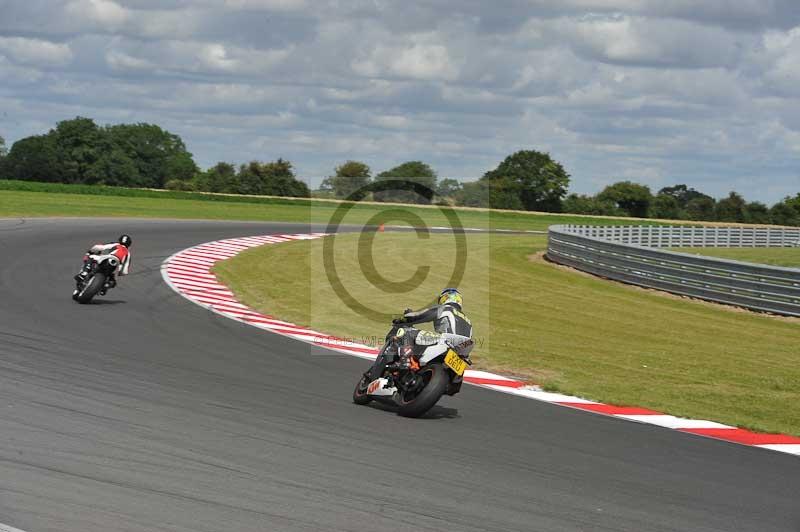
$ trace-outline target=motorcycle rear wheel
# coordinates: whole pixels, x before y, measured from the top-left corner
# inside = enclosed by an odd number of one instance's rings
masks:
[[[72,297],[79,303],[84,304],[89,303],[94,296],[103,288],[106,280],[106,275],[100,272],[98,272],[85,284],[78,294]]]
[[[398,399],[399,407],[398,413],[403,416],[415,418],[423,415],[435,405],[445,392],[449,381],[449,379],[446,368],[440,364],[435,364],[425,367],[417,372],[418,377],[428,380],[423,387],[414,397],[404,397],[402,394]]]

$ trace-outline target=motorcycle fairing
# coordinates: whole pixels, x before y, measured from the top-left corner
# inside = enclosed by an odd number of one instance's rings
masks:
[[[391,387],[387,388],[385,387],[388,383],[388,379],[384,378],[379,378],[374,380],[368,385],[367,390],[367,395],[378,396],[393,396],[397,390],[395,387]]]

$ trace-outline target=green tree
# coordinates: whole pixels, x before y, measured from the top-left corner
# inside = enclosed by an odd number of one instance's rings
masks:
[[[310,191],[305,183],[296,179],[290,162],[279,158],[273,162],[263,163],[253,161],[246,165],[241,165],[237,176],[238,184],[237,192],[243,194],[300,197],[310,197]]]
[[[179,137],[151,124],[121,124],[113,126],[99,127],[92,119],[79,116],[73,119],[61,121],[45,135],[25,138],[18,141],[19,146],[12,160],[7,162],[5,173],[16,178],[71,183],[104,183],[124,186],[161,188],[166,181],[179,180],[188,182],[194,178],[198,171],[192,157]]]
[[[798,195],[785,197],[783,203],[794,209],[800,215],[800,193],[796,194]]]
[[[716,202],[712,197],[707,196],[692,199],[687,203],[686,212],[688,219],[698,221],[709,221],[714,220]]]
[[[103,184],[111,186],[130,186],[131,183],[136,183],[140,181],[139,171],[134,161],[122,150],[118,148],[113,148],[102,153],[97,161],[96,161],[86,170],[82,182],[90,184]]]
[[[613,204],[629,216],[645,218],[648,214],[653,197],[649,187],[628,181],[621,181],[608,186],[596,196],[601,201],[606,201]]]
[[[701,198],[711,198],[711,197],[684,184],[679,184],[669,187],[665,187],[658,191],[657,195],[666,195],[671,196],[677,200],[680,209],[685,209],[690,201]]]
[[[489,183],[485,181],[476,181],[463,183],[461,189],[456,195],[455,200],[458,205],[473,207],[489,207]]]
[[[249,163],[240,165],[237,176],[238,187],[235,193],[251,195],[259,195],[266,194],[266,178],[263,171],[261,163],[257,161],[252,161]]]
[[[209,192],[220,193],[235,193],[239,188],[235,166],[226,162],[219,162],[199,176],[197,180],[197,189]]]
[[[790,204],[785,200],[774,205],[770,210],[770,219],[771,223],[778,225],[796,226],[800,225],[800,213]]]
[[[431,167],[421,161],[409,161],[391,169],[380,173],[376,177],[376,186],[379,182],[392,180],[398,182],[396,188],[376,191],[372,194],[376,201],[416,204],[431,204],[437,185],[437,175]],[[422,186],[415,188],[415,183]]]
[[[95,123],[92,119],[79,116],[73,119],[59,122],[56,127],[47,134],[53,139],[61,164],[61,181],[68,183],[85,183],[88,171],[100,157],[106,147],[104,140],[104,133]]]
[[[15,142],[3,162],[5,175],[12,179],[51,182],[60,182],[62,178],[59,154],[52,137],[48,135],[39,135],[24,138]]]
[[[735,192],[731,192],[728,197],[722,199],[717,202],[715,208],[715,217],[717,221],[728,222],[735,222],[740,223],[745,221],[745,216],[746,202],[742,196]]]
[[[462,183],[455,179],[449,178],[445,178],[438,182],[436,190],[436,195],[442,198],[456,198],[459,193],[462,189]]]
[[[192,154],[187,151],[183,151],[174,154],[166,159],[165,164],[165,180],[176,180],[188,182],[194,179],[200,171],[192,158]]]
[[[523,202],[519,184],[507,179],[496,179],[487,182],[489,205],[492,209],[513,210],[528,210]]]
[[[357,201],[363,200],[368,193],[363,189],[371,182],[371,171],[368,165],[358,161],[349,160],[335,168],[335,175],[327,178],[322,184],[331,189],[337,198],[347,198]]]
[[[654,198],[651,205],[650,212],[651,217],[662,219],[678,219],[683,218],[684,213],[681,208],[679,201],[675,196],[663,193],[659,193]]]
[[[5,143],[5,139],[0,135],[0,179],[4,179],[9,177],[7,174],[7,168],[5,164],[6,157],[7,151]]]
[[[611,201],[602,201],[593,196],[583,195],[573,193],[567,196],[563,202],[563,211],[567,213],[593,215],[620,215],[624,214]]]
[[[566,194],[570,177],[561,164],[552,159],[549,154],[531,150],[522,150],[508,156],[493,170],[486,172],[481,180],[490,182],[492,186],[490,196],[491,206],[495,208],[508,208],[557,212],[561,211],[561,200]],[[518,200],[512,199],[515,194]]]
[[[162,188],[166,182],[173,179],[186,180],[191,179],[197,171],[189,153],[180,137],[162,129],[157,125],[142,123],[136,124],[121,124],[108,127],[107,130],[111,144],[123,150],[136,164],[138,171],[139,181],[130,186]]]
[[[768,206],[760,202],[751,202],[746,204],[744,214],[745,222],[753,224],[767,224],[771,223],[771,218]]]

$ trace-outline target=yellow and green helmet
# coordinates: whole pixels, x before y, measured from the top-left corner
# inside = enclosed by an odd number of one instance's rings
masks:
[[[460,308],[462,307],[463,299],[461,293],[455,288],[445,288],[440,294],[438,300],[438,305],[448,304],[452,304],[456,305]]]

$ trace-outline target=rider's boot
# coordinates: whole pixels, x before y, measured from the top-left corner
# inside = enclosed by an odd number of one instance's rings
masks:
[[[85,281],[88,276],[89,272],[89,266],[88,264],[84,264],[79,273],[74,276],[74,280],[78,282],[80,282]]]

